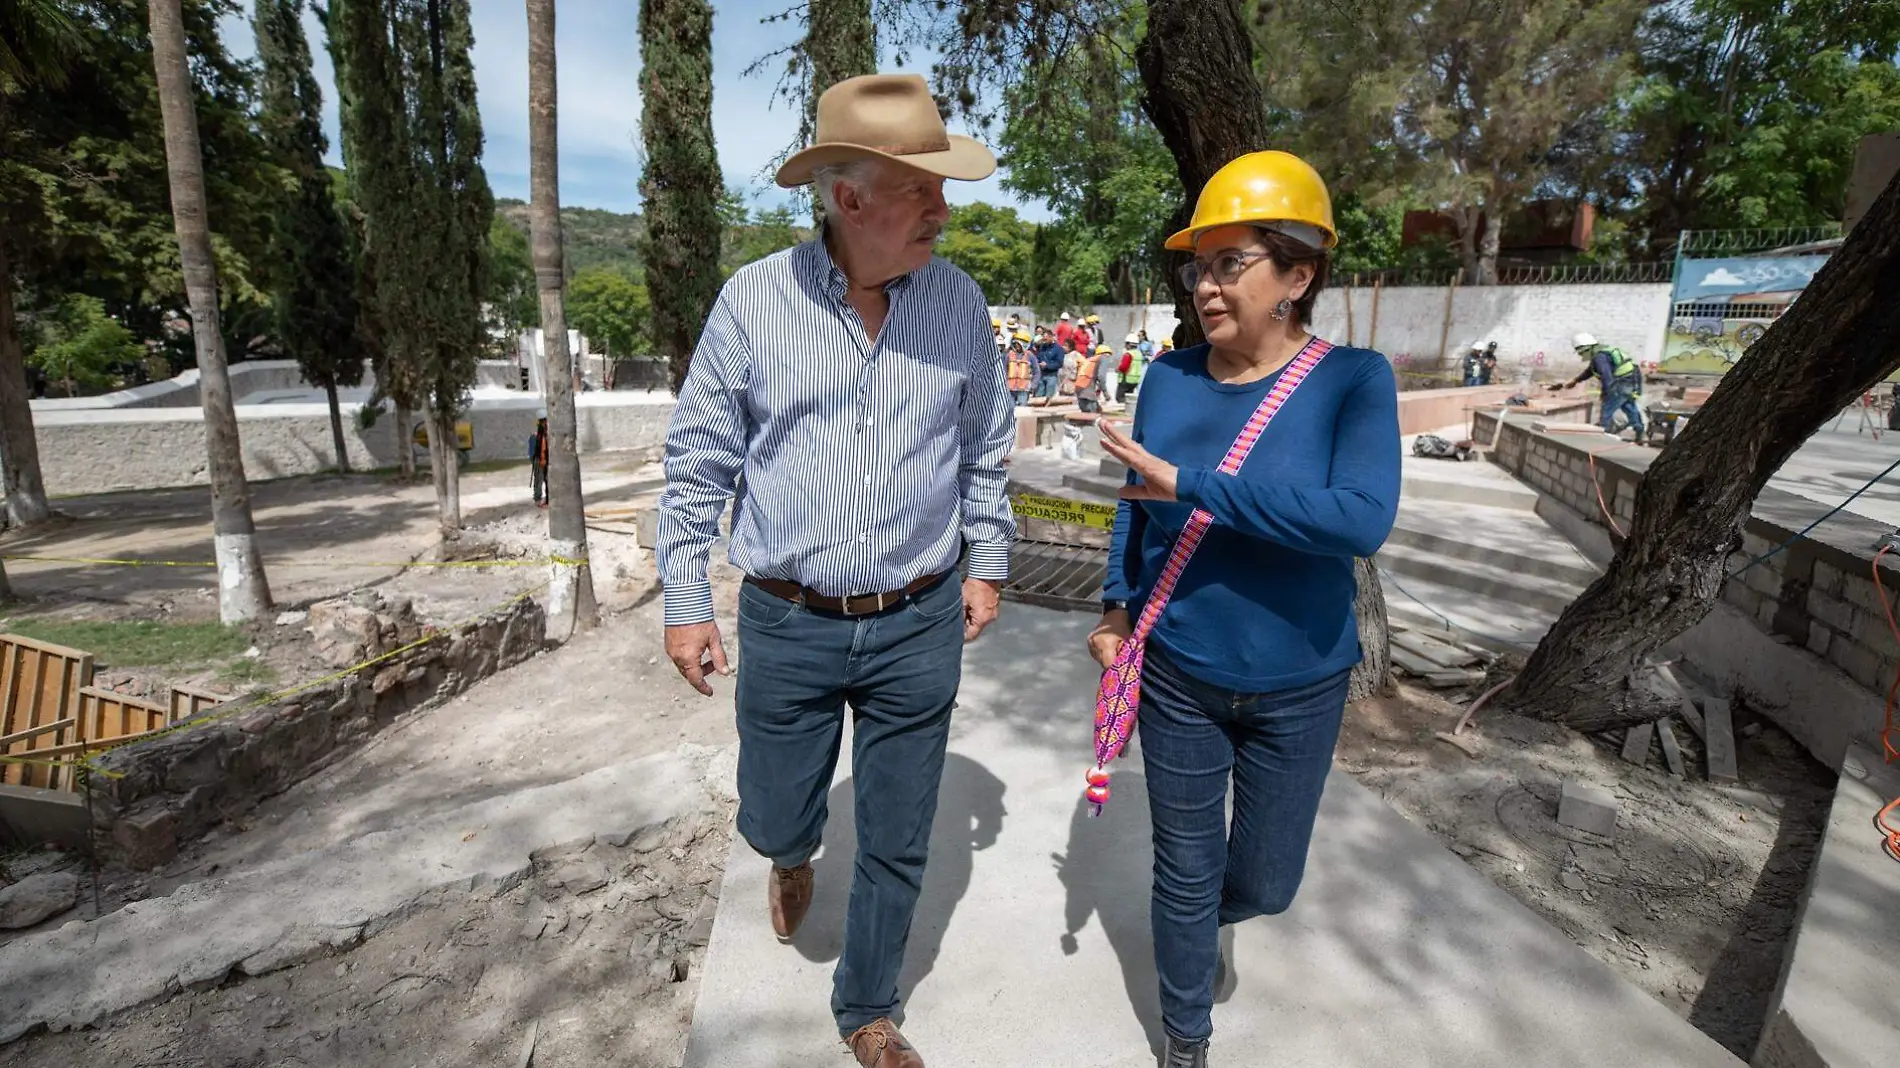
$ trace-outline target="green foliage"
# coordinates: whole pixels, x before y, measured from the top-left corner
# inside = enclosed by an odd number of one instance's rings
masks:
[[[641,183],[646,229],[641,249],[653,310],[652,334],[658,354],[668,360],[675,390],[683,382],[695,342],[723,282],[719,252],[721,232],[720,203],[723,187],[711,122],[712,72],[711,36],[712,12],[707,0],[641,0],[640,15],[643,114],[641,125],[647,159]]]
[[[155,77],[143,0],[64,0],[56,5],[71,31],[55,31],[61,58],[57,79],[7,77],[0,95],[0,239],[26,292],[22,310],[29,319],[76,292],[94,296],[137,337],[164,343],[175,366],[189,366],[193,359],[189,336],[169,333],[162,326],[184,306],[183,285],[172,219]],[[259,270],[269,257],[273,204],[284,179],[259,136],[252,115],[255,102],[251,68],[230,58],[217,35],[217,19],[236,11],[230,0],[184,0],[183,9],[194,101],[206,165],[206,188],[227,349],[239,359],[265,334],[267,300]],[[16,57],[28,54],[12,22],[44,6],[0,4],[0,34]]]
[[[27,358],[28,363],[41,369],[51,381],[61,386],[68,396],[75,396],[80,388],[100,388],[114,383],[116,374],[131,373],[145,351],[131,331],[106,313],[103,302],[97,298],[77,293],[66,297],[51,313],[40,318],[38,340]]]
[[[297,361],[307,381],[324,386],[356,386],[363,380],[364,360],[355,340],[357,278],[349,234],[335,196],[333,179],[321,159],[328,147],[321,123],[321,96],[311,69],[311,57],[301,24],[302,0],[257,0],[253,22],[262,70],[260,125],[265,140],[289,184],[277,193],[275,233],[269,271],[276,338],[287,356]]]
[[[979,203],[953,206],[936,250],[938,254],[970,275],[979,285],[989,303],[1003,305],[1028,303],[1032,289],[1031,270],[1036,237],[1034,226],[1020,219],[1014,208]]]
[[[647,287],[625,272],[599,267],[576,272],[566,285],[566,310],[570,326],[606,348],[607,352],[616,357],[628,357],[645,354],[653,348],[649,334],[652,309]]]
[[[490,226],[488,241],[490,268],[485,298],[492,331],[503,336],[510,347],[522,330],[538,326],[540,321],[539,299],[528,236],[499,210]]]
[[[730,189],[722,199],[720,212],[724,226],[720,252],[722,277],[728,277],[741,266],[800,243],[810,237],[812,230],[799,225],[798,218],[790,208],[784,206],[752,212],[745,206],[742,190]]]
[[[481,305],[489,284],[488,242],[494,206],[479,160],[483,138],[469,53],[472,43],[467,0],[383,3],[378,0],[333,0],[329,9],[331,50],[339,72],[344,152],[351,179],[351,198],[359,214],[359,263],[372,313],[363,318],[377,334],[371,353],[378,361],[378,388],[403,408],[448,414],[459,410],[474,382],[476,361],[488,343]]]
[[[644,228],[639,215],[563,205],[561,211],[564,262],[569,273],[597,266],[620,268],[638,263],[638,244]],[[526,237],[530,235],[529,206],[525,201],[511,198],[498,198],[495,212]]]

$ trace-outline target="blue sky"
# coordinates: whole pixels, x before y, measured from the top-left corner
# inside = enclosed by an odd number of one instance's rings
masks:
[[[557,14],[562,204],[626,212],[639,210],[638,0],[559,0]],[[745,78],[742,73],[756,58],[796,40],[800,28],[792,23],[761,24],[761,18],[789,7],[785,0],[734,0],[714,5],[714,130],[726,183],[745,187],[761,208],[790,201],[791,194],[776,188],[762,170],[795,134],[797,117],[785,102],[772,100],[776,71]],[[528,198],[526,14],[523,0],[471,0],[476,41],[473,54],[486,139],[485,168],[497,196]],[[325,125],[332,143],[331,162],[339,165],[334,77],[322,32],[313,14],[304,18],[324,99]],[[980,200],[1017,206],[1029,219],[1046,220],[1050,214],[1040,206],[1020,203],[993,178],[980,183],[948,183],[947,195],[954,204]],[[246,16],[225,21],[226,46],[239,57],[255,54],[246,7]],[[928,74],[929,57],[911,56],[912,69]]]

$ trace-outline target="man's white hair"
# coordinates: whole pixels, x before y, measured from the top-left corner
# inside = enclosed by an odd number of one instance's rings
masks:
[[[844,182],[857,190],[861,200],[869,201],[871,188],[877,177],[883,161],[873,157],[865,157],[816,168],[813,172],[813,183],[827,216],[838,214],[835,189],[838,182]]]

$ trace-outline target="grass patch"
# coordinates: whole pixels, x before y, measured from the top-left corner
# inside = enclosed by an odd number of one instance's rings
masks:
[[[140,620],[120,621],[75,621],[15,619],[5,627],[11,633],[92,653],[99,661],[114,667],[212,663],[241,656],[253,643],[242,630],[217,623],[167,623]]]

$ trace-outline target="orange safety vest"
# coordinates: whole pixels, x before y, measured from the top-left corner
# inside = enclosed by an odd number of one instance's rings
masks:
[[[1011,353],[1007,359],[1007,379],[1008,389],[1012,391],[1021,391],[1029,389],[1032,377],[1031,364],[1026,353]]]
[[[1075,387],[1078,391],[1097,388],[1096,371],[1101,358],[1097,355],[1089,355],[1080,361]]]

